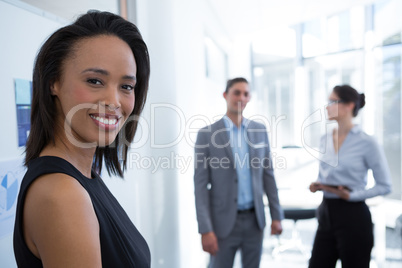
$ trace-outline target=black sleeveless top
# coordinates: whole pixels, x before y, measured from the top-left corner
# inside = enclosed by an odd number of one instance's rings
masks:
[[[71,164],[65,160],[57,157],[49,156],[44,156],[35,159],[29,162],[27,171],[22,181],[18,198],[14,231],[14,253],[18,267],[31,267],[29,268],[43,267],[41,260],[36,257],[29,249],[24,239],[22,219],[24,202],[28,188],[35,179],[42,175],[52,173],[64,173],[76,179],[86,190],[89,194],[100,226],[100,240],[102,264],[102,268],[112,267],[114,268],[119,267],[124,268],[135,267],[146,268],[150,267],[150,252],[146,242],[131,221],[126,213],[98,175],[92,171],[92,180],[86,177]]]

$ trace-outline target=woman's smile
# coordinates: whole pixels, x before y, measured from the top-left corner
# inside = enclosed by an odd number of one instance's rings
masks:
[[[98,127],[102,128],[101,129],[109,131],[118,129],[118,127],[121,116],[114,115],[110,114],[90,114],[90,116]]]

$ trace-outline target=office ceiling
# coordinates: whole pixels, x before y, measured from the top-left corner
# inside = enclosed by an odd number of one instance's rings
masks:
[[[224,26],[228,34],[233,37],[239,34],[244,34],[285,25],[293,25],[300,22],[323,16],[331,15],[354,6],[364,4],[375,2],[375,0],[277,0],[204,0],[211,6]],[[106,10],[117,13],[119,0],[56,0],[20,0],[47,11],[68,20],[74,20],[77,13],[83,13],[92,8],[102,10]]]
[[[213,7],[215,11],[219,16],[226,29],[230,35],[244,34],[285,25],[292,25],[315,18],[322,16],[328,16],[358,5],[373,3],[376,0],[286,0],[208,0],[209,4]]]

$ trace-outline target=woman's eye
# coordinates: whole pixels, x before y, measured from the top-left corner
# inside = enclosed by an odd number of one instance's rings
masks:
[[[102,82],[100,80],[96,79],[88,79],[87,82],[91,84],[98,85],[102,85]]]
[[[123,85],[122,88],[129,91],[133,91],[134,90],[134,86],[130,85]]]

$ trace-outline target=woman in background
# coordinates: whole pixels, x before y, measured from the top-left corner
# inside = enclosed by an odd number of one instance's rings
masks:
[[[146,98],[150,71],[148,51],[137,27],[119,16],[106,12],[91,11],[79,17],[72,25],[61,28],[49,37],[40,50],[34,66],[31,129],[26,148],[25,165],[29,168],[22,182],[18,199],[14,235],[14,250],[18,267],[150,267],[150,253],[146,242],[99,176],[103,162],[109,174],[121,176],[126,168],[127,149],[134,137],[138,123],[136,119],[143,109]]]
[[[319,190],[323,191],[323,200],[317,211],[317,216],[319,225],[316,234],[309,266],[311,268],[334,268],[338,259],[342,260],[342,268],[350,268],[369,267],[373,242],[373,226],[370,212],[365,199],[390,193],[391,189],[391,181],[389,171],[383,151],[373,137],[369,136],[361,130],[359,126],[353,124],[352,119],[357,116],[358,112],[365,104],[365,94],[359,94],[355,89],[348,85],[335,86],[330,96],[327,110],[329,119],[337,121],[338,128],[324,136],[321,141],[321,152],[326,152],[320,161],[318,180],[310,185],[310,191],[314,193]],[[375,186],[366,190],[368,169],[372,169],[375,182]]]

